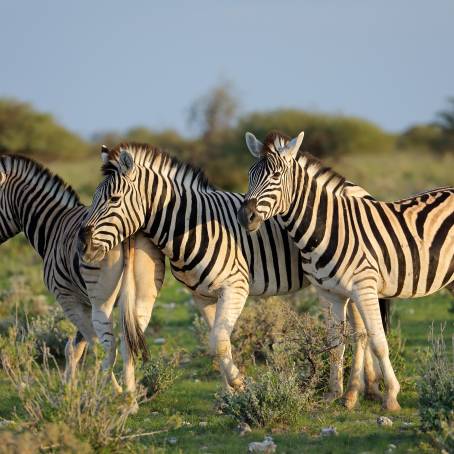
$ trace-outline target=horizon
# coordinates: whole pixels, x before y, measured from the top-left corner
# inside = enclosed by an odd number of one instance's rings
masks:
[[[432,122],[454,92],[454,59],[449,57],[454,36],[451,20],[454,15],[454,4],[448,0],[440,1],[436,8],[428,9],[423,1],[383,2],[378,9],[352,0],[339,5],[321,5],[310,0],[302,4],[289,0],[279,4],[254,1],[214,5],[205,0],[189,4],[179,4],[173,0],[157,7],[141,0],[129,8],[117,1],[92,4],[86,0],[73,4],[47,0],[39,3],[27,2],[28,14],[24,14],[23,4],[0,4],[4,25],[0,31],[0,49],[6,63],[0,75],[0,96],[30,103],[35,109],[52,114],[60,124],[88,139],[101,132],[124,132],[133,127],[142,126],[156,131],[172,129],[187,137],[196,135],[187,120],[190,105],[222,81],[231,81],[241,101],[240,114],[290,108],[326,114],[338,114],[366,119],[391,133],[401,132],[415,124]]]

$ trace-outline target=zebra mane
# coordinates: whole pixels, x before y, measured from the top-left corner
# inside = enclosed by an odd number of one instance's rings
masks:
[[[80,204],[80,200],[76,191],[60,177],[38,162],[33,159],[17,154],[10,154],[8,153],[0,155],[0,163],[3,171],[7,174],[12,174],[14,173],[21,174],[32,177],[38,175],[46,177],[46,180],[51,182],[53,186],[58,186],[60,190],[68,194],[68,202],[71,201],[75,204]]]
[[[325,179],[329,179],[331,186],[339,186],[339,192],[342,192],[344,189],[353,185],[350,181],[349,183],[346,178],[338,173],[330,167],[325,165],[323,162],[308,152],[300,150],[297,155],[296,160],[304,167],[306,172],[311,176],[322,177],[322,175]]]
[[[327,166],[320,160],[309,153],[299,149],[296,159],[305,169],[310,175],[323,176],[330,179],[330,185],[334,185],[339,186],[339,191],[343,191],[347,187],[353,186],[351,182],[347,182],[346,178],[339,174],[331,168]],[[264,158],[268,154],[275,153],[279,153],[287,144],[291,139],[290,137],[278,131],[272,130],[274,131],[269,132],[265,138],[262,151]]]
[[[140,143],[131,142],[127,143],[121,143],[108,151],[108,158],[102,167],[102,172],[104,176],[108,176],[118,171],[118,159],[122,150],[128,151],[134,159],[135,164],[148,168],[152,168],[155,163],[159,163],[160,169],[176,169],[176,171],[185,170],[189,172],[199,184],[200,189],[215,189],[209,182],[202,169],[185,162],[181,161],[164,150],[156,146]]]

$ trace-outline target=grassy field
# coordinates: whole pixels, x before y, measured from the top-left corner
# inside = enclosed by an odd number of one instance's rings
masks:
[[[247,452],[248,442],[263,440],[264,435],[272,435],[280,453],[361,453],[384,453],[391,443],[397,447],[391,452],[436,452],[428,436],[418,431],[419,424],[416,382],[421,371],[421,352],[428,347],[427,336],[432,322],[437,328],[441,323],[445,324],[444,335],[449,346],[454,332],[454,313],[448,310],[453,307],[452,297],[445,291],[427,298],[410,301],[402,300],[394,304],[393,327],[400,326],[405,343],[404,357],[406,370],[398,376],[402,386],[400,397],[402,412],[391,416],[394,426],[385,428],[377,425],[376,418],[384,414],[379,404],[362,401],[360,407],[348,412],[338,403],[327,405],[321,404],[311,412],[301,412],[297,422],[290,427],[273,427],[255,430],[241,438],[236,431],[236,423],[229,417],[218,413],[215,407],[215,394],[220,390],[220,380],[208,357],[202,353],[193,328],[193,322],[196,312],[191,303],[189,295],[167,272],[165,285],[159,297],[147,335],[151,353],[182,351],[185,359],[181,365],[181,374],[172,387],[152,401],[142,406],[137,414],[128,421],[129,427],[144,432],[159,432],[151,436],[137,438],[134,447],[147,449],[151,452],[218,453]],[[423,156],[420,162],[398,178],[399,171],[388,162],[386,157],[376,158],[364,157],[363,174],[357,156],[353,162],[346,158],[333,166],[341,170],[350,169],[349,178],[363,184],[380,195],[394,197],[405,196],[405,190],[414,191],[418,180],[422,188],[452,183],[452,175],[446,168],[454,164],[444,162],[430,170],[427,169],[428,160]],[[0,303],[0,318],[5,319],[9,314],[2,307],[4,299],[15,299],[21,304],[20,289],[26,288],[29,294],[53,304],[41,281],[41,264],[39,258],[31,251],[23,237],[19,237],[1,246],[0,261],[0,287],[3,297]],[[84,163],[54,163],[53,168],[80,191],[84,202],[88,202],[99,176],[97,158]],[[16,409],[21,414],[20,404],[3,371],[0,371],[0,419],[11,420]],[[339,435],[333,437],[320,437],[320,429],[329,426],[335,426]],[[381,175],[369,178],[375,168],[389,169],[384,184],[380,184]],[[408,156],[400,156],[399,161],[404,168],[408,163]],[[165,343],[159,346],[154,343],[155,338],[165,338]],[[261,373],[251,365],[248,369],[253,373]],[[169,444],[173,437],[177,438],[175,444]],[[122,365],[117,365],[118,374]]]

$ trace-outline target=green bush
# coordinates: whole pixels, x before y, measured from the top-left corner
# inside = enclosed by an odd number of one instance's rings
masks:
[[[70,132],[56,122],[51,115],[39,112],[33,109],[29,104],[10,99],[2,98],[0,102],[0,152],[19,153],[25,155],[33,155],[45,160],[63,158],[72,158],[76,159],[89,153],[89,146],[75,134]]]
[[[430,335],[430,352],[422,370],[422,376],[418,383],[419,403],[419,411],[421,419],[421,429],[430,433],[437,444],[450,452],[454,452],[454,363],[452,357],[452,352],[448,352],[443,336],[443,328],[439,336],[435,336],[432,328]]]
[[[36,432],[46,423],[54,423],[65,424],[78,439],[86,442],[95,450],[106,448],[114,452],[127,447],[126,424],[129,417],[137,408],[137,402],[133,396],[116,394],[112,387],[109,374],[101,374],[99,361],[80,370],[74,381],[69,384],[65,383],[63,374],[56,362],[47,349],[43,349],[43,361],[40,365],[36,360],[36,339],[29,333],[20,337],[14,326],[7,336],[0,336],[0,360],[7,377],[16,391],[26,417],[26,421],[17,420],[18,427],[24,425]],[[137,398],[140,402],[144,395],[138,394]]]
[[[65,358],[65,348],[69,337],[75,336],[75,328],[71,323],[64,315],[62,309],[58,306],[53,306],[47,315],[37,317],[30,322],[28,326],[29,335],[35,339],[39,359],[43,359],[44,350],[47,349],[52,356],[58,359]]]
[[[218,394],[218,405],[223,414],[232,416],[238,421],[243,421],[255,426],[263,427],[278,424],[294,424],[305,403],[303,396],[300,391],[300,385],[296,365],[289,369],[283,370],[271,367],[261,373],[257,379],[246,379],[245,386],[243,390],[232,393],[225,391]]]
[[[142,370],[143,376],[140,382],[145,389],[147,398],[152,399],[158,394],[170,388],[171,386],[180,375],[178,368],[179,362],[179,354],[175,354],[171,357],[161,355],[154,359],[151,359],[142,365]]]
[[[56,422],[58,423],[46,423],[37,430],[33,431],[25,430],[18,428],[15,430],[6,430],[0,431],[0,454],[40,454],[44,452],[55,452],[67,454],[88,454],[94,452],[93,448],[86,442],[79,439],[74,433],[72,429],[65,424]]]

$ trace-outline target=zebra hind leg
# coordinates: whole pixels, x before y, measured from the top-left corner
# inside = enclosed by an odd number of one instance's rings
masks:
[[[343,393],[343,360],[345,349],[345,344],[343,338],[343,331],[346,318],[346,311],[348,300],[333,293],[317,288],[318,297],[322,307],[326,324],[328,337],[328,344],[330,347],[330,368],[329,391],[324,397],[326,401],[333,401],[341,397]]]
[[[398,404],[397,397],[400,387],[399,383],[396,377],[389,358],[389,349],[382,322],[377,294],[368,287],[362,289],[358,289],[355,293],[355,301],[365,323],[371,348],[378,359],[385,383],[386,392],[383,401],[383,409],[390,411],[396,411],[400,410],[400,405]]]
[[[244,388],[244,378],[234,363],[232,355],[230,337],[236,322],[243,309],[247,296],[242,289],[233,289],[229,288],[222,291],[216,306],[216,314],[213,328],[210,335],[210,352],[218,358],[222,375],[228,390],[237,390]]]

